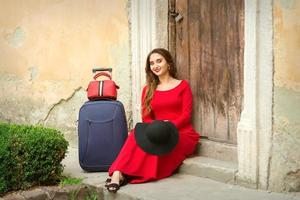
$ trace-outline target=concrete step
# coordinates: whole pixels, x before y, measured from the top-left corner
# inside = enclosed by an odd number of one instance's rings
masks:
[[[110,193],[104,188],[104,182],[107,177],[107,173],[105,172],[87,173],[82,171],[78,163],[78,152],[77,148],[70,148],[67,156],[63,162],[65,166],[64,173],[76,177],[83,178],[83,182],[98,189],[100,198],[104,200],[184,200],[232,200],[255,200],[259,199],[268,200],[300,200],[299,194],[291,194],[271,193],[267,191],[263,191],[245,188],[235,185],[228,184],[201,177],[178,173],[168,178],[153,182],[141,184],[128,184],[122,187],[116,194]],[[210,161],[213,159],[208,159],[201,157],[188,159],[185,163],[183,167],[187,167],[188,164],[195,165],[202,163],[203,168],[205,165],[209,166],[207,163],[211,163],[207,170],[217,165],[218,161]],[[223,164],[223,168],[228,169],[234,169],[234,167],[227,163],[229,165]]]
[[[237,163],[218,160],[211,158],[199,156],[194,156],[196,157],[192,157],[185,160],[179,170],[179,172],[183,174],[187,174],[200,177],[209,178],[213,180],[214,180],[226,183],[235,184],[236,180],[237,167]]]
[[[196,151],[197,154],[201,156],[213,158],[219,160],[228,161],[237,163],[237,146],[233,144],[224,143],[213,141],[207,139],[201,138],[201,143],[198,144]]]
[[[196,177],[194,176],[180,174],[176,174],[168,178],[159,181],[142,184],[129,184],[123,187],[119,190],[117,194],[110,194],[107,190],[103,190],[104,200],[112,199],[119,200],[180,200],[221,200],[256,200],[260,199],[269,200],[299,200],[299,197],[284,194],[274,193],[269,193],[265,191],[253,190],[214,181],[209,179]]]

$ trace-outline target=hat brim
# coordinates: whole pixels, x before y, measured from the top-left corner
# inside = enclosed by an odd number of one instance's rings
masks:
[[[166,122],[167,124],[171,129],[171,134],[167,144],[155,144],[151,142],[148,138],[145,133],[145,130],[149,124],[150,123],[138,123],[136,124],[134,133],[136,142],[142,150],[150,154],[157,155],[164,155],[170,153],[175,147],[178,142],[179,138],[178,130],[174,124],[170,122]]]

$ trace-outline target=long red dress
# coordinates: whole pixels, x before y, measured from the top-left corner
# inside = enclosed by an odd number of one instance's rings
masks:
[[[183,80],[175,88],[164,91],[155,90],[151,103],[152,110],[151,115],[143,115],[142,118],[143,122],[150,122],[153,120],[168,120],[175,124],[179,132],[179,141],[176,147],[168,154],[160,156],[149,154],[143,151],[136,143],[134,135],[134,130],[132,130],[118,156],[109,169],[109,175],[111,176],[113,172],[117,170],[122,172],[124,175],[129,177],[128,181],[131,183],[141,183],[161,179],[170,176],[179,167],[182,162],[188,155],[192,154],[199,139],[199,135],[193,128],[191,124],[192,102],[192,93],[189,85],[187,81]],[[142,104],[145,95],[146,87],[142,91]]]

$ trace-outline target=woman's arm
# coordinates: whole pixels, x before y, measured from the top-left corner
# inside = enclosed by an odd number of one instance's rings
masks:
[[[147,113],[145,109],[145,98],[146,94],[147,86],[145,86],[142,91],[141,106],[141,112],[142,118],[142,122],[149,123],[151,123],[153,120],[151,114],[152,113],[145,114]]]
[[[170,120],[178,129],[185,126],[186,125],[190,123],[192,111],[193,98],[191,89],[190,89],[189,85],[183,90],[182,97],[182,102],[181,115],[177,118],[174,120]]]

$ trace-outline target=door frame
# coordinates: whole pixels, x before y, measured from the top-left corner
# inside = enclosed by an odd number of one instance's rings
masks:
[[[272,127],[273,79],[273,0],[245,0],[245,16],[244,35],[245,39],[244,56],[244,104],[237,130],[238,166],[237,180],[239,184],[246,185],[255,188],[268,189],[272,146]],[[162,0],[129,0],[130,6],[131,34],[132,72],[132,117],[133,125],[140,120],[140,92],[145,79],[145,74],[143,68],[147,53],[153,48],[163,43],[164,44],[159,46],[167,48],[168,40],[168,1]],[[157,23],[163,21],[165,23]]]
[[[131,100],[132,110],[132,115],[131,120],[133,125],[140,121],[141,121],[141,93],[143,86],[145,83],[145,71],[144,69],[146,61],[147,54],[154,48],[160,47],[168,49],[168,30],[164,27],[168,27],[168,1],[164,0],[129,0],[129,17],[130,23],[131,57],[132,96]]]
[[[241,114],[241,118],[238,124],[237,136],[238,152],[238,178],[241,183],[254,186],[255,188],[268,189],[271,157],[272,145],[272,135],[273,131],[272,126],[273,122],[272,118],[273,114],[273,68],[274,64],[273,57],[273,0],[245,0],[245,26],[244,71],[244,107]]]

